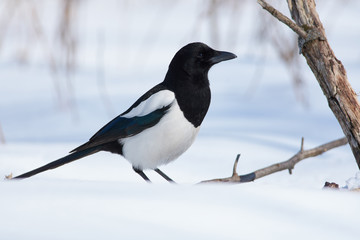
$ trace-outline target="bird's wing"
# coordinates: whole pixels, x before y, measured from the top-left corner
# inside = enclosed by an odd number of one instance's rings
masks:
[[[173,92],[165,89],[161,89],[154,92],[154,88],[145,94],[132,106],[128,110],[111,121],[102,128],[94,135],[90,139],[88,142],[71,151],[71,152],[75,152],[108,143],[123,138],[129,137],[137,134],[148,128],[153,126],[158,123],[167,112],[175,100],[175,96]],[[151,94],[148,93],[152,90]]]

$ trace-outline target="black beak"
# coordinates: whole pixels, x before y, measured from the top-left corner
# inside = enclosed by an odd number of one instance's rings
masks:
[[[230,52],[220,51],[215,51],[215,52],[214,56],[209,59],[209,63],[212,65],[216,64],[220,62],[233,59],[237,57],[236,55]]]

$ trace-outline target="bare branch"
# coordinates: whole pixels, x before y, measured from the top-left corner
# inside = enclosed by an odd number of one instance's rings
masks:
[[[305,58],[308,65],[314,74],[328,102],[330,108],[337,119],[347,139],[359,168],[360,168],[360,104],[358,97],[348,81],[346,71],[341,61],[337,59],[326,38],[325,31],[316,9],[315,0],[287,0],[291,16],[296,23],[297,27],[295,27],[293,22],[272,7],[263,0],[258,0],[259,4],[276,18],[288,26],[299,35],[299,51]]]
[[[282,22],[290,28],[301,37],[305,39],[306,39],[307,35],[307,32],[295,23],[290,19],[266,2],[262,0],[258,0],[257,2],[262,6],[262,8],[269,12],[271,14],[280,21]]]
[[[334,148],[345,145],[347,143],[347,139],[348,138],[344,137],[330,142],[308,150],[304,150],[303,145],[304,147],[304,138],[302,138],[301,144],[300,151],[288,160],[278,163],[269,166],[244,175],[238,175],[236,172],[236,167],[240,156],[238,154],[234,164],[233,173],[231,177],[215,179],[202,181],[201,183],[216,183],[220,182],[233,183],[239,183],[250,182],[263,177],[271,174],[277,172],[288,169],[291,175],[291,171],[297,163],[307,158],[314,157]]]

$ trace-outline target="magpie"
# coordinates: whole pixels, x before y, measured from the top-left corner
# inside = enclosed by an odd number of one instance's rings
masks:
[[[18,179],[27,178],[45,171],[50,170],[100,151],[106,151],[121,155],[131,163],[134,171],[146,181],[151,182],[142,170],[150,169],[155,171],[169,182],[175,182],[158,168],[176,159],[191,146],[199,131],[202,122],[209,108],[211,96],[208,77],[208,71],[214,64],[236,58],[235,54],[223,51],[216,51],[203,43],[195,42],[182,47],[175,55],[170,63],[164,80],[141,96],[131,107],[108,123],[92,136],[89,141],[71,151],[70,154],[41,167],[13,178]]]

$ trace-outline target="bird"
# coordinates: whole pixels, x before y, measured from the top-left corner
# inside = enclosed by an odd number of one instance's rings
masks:
[[[133,170],[147,182],[151,182],[143,170],[153,170],[169,182],[176,183],[158,168],[176,159],[188,149],[194,141],[210,105],[211,95],[208,73],[212,66],[223,61],[234,59],[236,55],[230,52],[215,50],[202,42],[193,42],[182,47],[174,56],[169,65],[164,80],[150,89],[124,112],[116,117],[100,129],[86,142],[73,150],[66,156],[35,169],[15,177],[12,179],[24,179],[45,171],[50,170],[101,151],[105,151],[121,155],[132,165]]]

